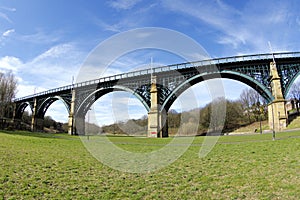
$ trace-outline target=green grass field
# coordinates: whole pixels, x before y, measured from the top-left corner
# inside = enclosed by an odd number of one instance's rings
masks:
[[[33,133],[23,132],[0,132],[0,199],[300,199],[300,132],[289,132],[276,134],[278,140],[272,141],[272,134],[235,136],[224,136],[219,139],[217,144],[211,152],[203,159],[198,156],[203,137],[197,137],[184,155],[170,165],[155,172],[143,173],[127,173],[114,170],[100,163],[86,150],[78,137],[58,134]],[[123,137],[111,137],[110,140],[116,143],[121,148],[132,151],[139,152],[159,149],[173,138],[161,139]]]

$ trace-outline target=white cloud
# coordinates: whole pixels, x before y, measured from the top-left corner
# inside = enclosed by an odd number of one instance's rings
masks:
[[[67,109],[63,102],[59,100],[57,100],[50,106],[45,115],[47,116],[51,116],[52,118],[53,119],[60,122],[64,122],[63,123],[68,121],[68,116],[69,114]]]
[[[0,58],[0,70],[5,71],[10,70],[15,73],[16,72],[17,72],[20,67],[22,67],[23,64],[21,60],[18,58],[10,56],[7,56]]]
[[[114,0],[116,1],[111,1],[110,0],[109,5],[112,7],[118,10],[127,10],[133,8],[136,4],[140,2],[140,0]]]
[[[27,83],[29,82],[23,80],[23,79],[18,82],[19,83],[18,86],[17,97],[24,97],[37,93],[42,92],[46,90],[46,88],[41,87],[31,84],[33,83]]]
[[[2,34],[3,37],[7,37],[16,31],[14,29],[10,29],[6,31]]]
[[[7,56],[0,58],[0,70],[4,71],[10,70],[14,72],[19,81],[19,86],[18,90],[17,97],[21,97],[30,95],[36,92],[41,92],[50,89],[56,88],[67,85],[71,84],[72,80],[72,76],[76,76],[81,63],[84,58],[85,54],[78,50],[74,45],[70,44],[62,44],[53,47],[38,56],[30,61],[26,62],[21,61],[19,58]]]
[[[16,31],[14,29],[10,29],[4,32],[0,35],[0,47],[4,45],[5,44],[5,40],[8,38],[9,38],[10,35]]]
[[[32,60],[25,64],[23,70],[25,71],[27,80],[30,76],[36,80],[37,80],[37,84],[49,89],[71,84],[72,76],[76,76],[79,68],[84,58],[84,54],[77,49],[74,45],[70,44],[60,44],[49,49]]]
[[[71,84],[72,76],[76,76],[76,74],[85,56],[85,54],[75,47],[77,46],[73,44],[62,44],[52,47],[43,53],[39,55],[30,61],[24,62],[18,58],[14,57],[7,56],[0,58],[0,71],[12,70],[19,82],[18,86],[17,97],[24,97],[36,93],[45,91],[49,89],[57,88],[63,86]],[[51,106],[47,115],[51,116],[56,120],[63,122],[67,120],[68,115],[64,108],[56,103]]]

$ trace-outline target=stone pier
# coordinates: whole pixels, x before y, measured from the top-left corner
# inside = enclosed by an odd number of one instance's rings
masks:
[[[160,127],[159,119],[160,121],[159,113],[158,96],[158,92],[156,82],[156,76],[152,76],[151,79],[151,87],[150,92],[151,102],[151,106],[150,110],[148,114],[148,132],[147,136],[150,137],[159,137]]]
[[[37,100],[38,99],[34,98],[34,103],[32,115],[31,124],[31,130],[32,132],[36,131],[36,123],[37,125],[36,121],[36,117],[37,113],[36,114],[37,110]]]
[[[271,62],[270,65],[270,81],[272,93],[273,97],[274,95],[274,99],[268,106],[268,114],[269,124],[270,128],[277,132],[277,131],[281,131],[286,128],[287,124],[287,115],[285,107],[286,102],[283,96],[281,84],[277,69],[276,64],[275,62]]]
[[[73,88],[72,93],[72,97],[71,101],[70,110],[68,122],[68,134],[70,135],[74,135],[76,134],[75,123],[74,111],[75,107],[75,91]]]

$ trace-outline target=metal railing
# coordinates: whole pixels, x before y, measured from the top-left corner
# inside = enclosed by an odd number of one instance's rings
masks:
[[[300,52],[284,52],[282,53],[268,53],[264,54],[246,55],[227,57],[211,59],[204,60],[200,61],[190,62],[175,64],[153,68],[146,69],[109,76],[82,82],[53,89],[27,96],[19,98],[14,99],[14,101],[21,101],[25,99],[28,99],[44,95],[72,89],[95,84],[100,83],[112,81],[144,75],[149,75],[152,73],[159,73],[176,70],[189,68],[193,67],[197,67],[213,65],[230,63],[234,63],[247,61],[264,60],[273,59],[273,57],[276,59],[300,57]]]

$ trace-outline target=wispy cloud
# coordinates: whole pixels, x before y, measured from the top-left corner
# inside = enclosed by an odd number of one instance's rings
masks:
[[[148,2],[143,2],[143,4],[139,5],[140,0],[119,0],[115,1],[111,1],[107,4],[109,5],[108,9],[114,8],[112,9],[115,14],[115,9],[119,11],[125,11],[118,13],[119,17],[115,18],[109,18],[101,17],[103,18],[96,17],[92,18],[96,25],[106,31],[110,31],[116,33],[118,33],[132,29],[137,28],[148,26],[153,26],[151,23],[154,17],[152,16],[154,12],[151,12],[155,9],[159,9],[157,7],[160,3],[154,3],[150,1]],[[130,12],[127,11],[130,10]]]
[[[27,42],[29,42],[35,44],[51,44],[60,40],[62,35],[61,31],[57,31],[57,30],[53,32],[46,32],[43,30],[39,29],[33,34],[25,35],[21,35],[17,37],[22,41]]]
[[[223,45],[227,45],[235,50],[243,49],[244,52],[249,51],[253,53],[262,52],[266,52],[267,41],[270,40],[281,50],[286,50],[288,42],[292,41],[291,35],[298,33],[299,35],[299,29],[292,28],[299,20],[299,16],[293,16],[291,10],[295,10],[292,3],[285,1],[276,1],[272,2],[263,0],[255,1],[251,1],[247,3],[238,10],[226,3],[220,0],[216,1],[186,1],[178,0],[176,1],[166,0],[163,4],[166,8],[174,12],[178,12],[198,20],[200,24],[204,23],[208,25],[217,32],[216,37],[216,42]]]
[[[119,33],[123,31],[137,27],[138,27],[138,20],[132,20],[128,18],[125,18],[115,23],[110,23],[106,22],[101,19],[97,19],[95,23],[106,31],[110,31],[112,32]]]
[[[14,8],[12,8],[0,6],[0,20],[1,18],[10,23],[12,23],[12,21],[7,14],[4,13],[4,11],[14,12],[17,10]]]
[[[4,45],[5,45],[5,41],[9,38],[10,38],[10,36],[16,31],[14,29],[10,29],[5,31],[0,35],[0,47]]]
[[[0,6],[0,10],[4,10],[12,12],[15,12],[16,10],[16,8],[8,7]]]
[[[54,88],[66,85],[71,84],[72,76],[76,76],[82,62],[85,56],[85,54],[78,49],[75,45],[67,43],[68,44],[62,44],[54,46],[49,49],[35,58],[24,65],[25,71],[27,73],[26,77],[34,77],[38,82],[38,84],[48,89]]]
[[[12,23],[12,20],[5,14],[1,12],[0,13],[0,18],[1,18],[8,22]]]
[[[136,4],[140,2],[142,0],[116,0],[112,1],[109,1],[109,5],[114,8],[120,10],[127,10],[133,8]]]

